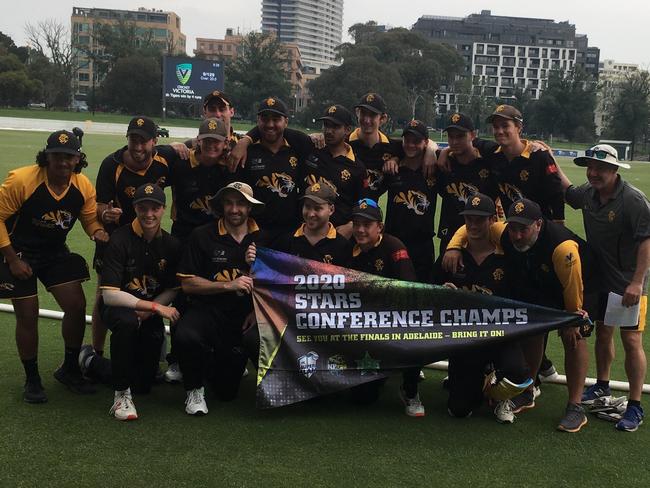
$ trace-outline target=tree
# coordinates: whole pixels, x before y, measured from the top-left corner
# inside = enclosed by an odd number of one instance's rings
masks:
[[[31,66],[36,63],[41,64],[30,71],[32,75],[36,76],[49,90],[47,94],[46,104],[51,106],[68,107],[71,101],[72,82],[77,70],[69,33],[65,26],[57,20],[51,19],[33,24],[26,24],[25,30],[32,49],[29,62]],[[46,62],[48,67],[41,66]]]
[[[236,59],[225,66],[226,81],[225,90],[232,97],[239,112],[246,118],[255,119],[256,105],[263,98],[267,96],[276,96],[288,103],[291,92],[291,84],[286,80],[284,68],[287,62],[287,53],[277,38],[271,34],[251,32],[243,40],[240,46],[241,50]]]
[[[0,73],[0,105],[19,106],[25,106],[32,100],[37,99],[42,91],[42,84],[37,80],[33,80],[29,78],[25,70],[7,71]]]
[[[100,103],[129,114],[160,114],[161,108],[161,92],[162,88],[161,69],[159,59],[135,55],[119,59],[112,69],[107,75],[99,90],[97,97]]]
[[[633,160],[638,141],[644,141],[648,134],[648,125],[650,121],[650,74],[646,71],[636,71],[628,74],[618,87],[618,94],[614,96],[608,116],[606,131],[609,137],[620,139],[631,140],[630,156]]]
[[[29,55],[27,47],[23,46],[17,47],[11,37],[1,32],[0,33],[0,55],[9,54],[13,54],[19,59],[22,64],[26,63]]]

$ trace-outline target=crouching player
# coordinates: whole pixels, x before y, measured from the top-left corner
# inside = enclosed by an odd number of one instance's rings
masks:
[[[113,405],[110,412],[117,420],[134,420],[138,417],[131,393],[149,393],[158,369],[164,330],[163,317],[174,322],[180,317],[178,311],[169,305],[175,297],[177,289],[176,272],[181,247],[176,239],[161,229],[161,220],[164,214],[166,199],[163,190],[156,184],[144,184],[137,189],[134,196],[135,220],[130,224],[124,225],[112,234],[104,256],[101,279],[102,302],[99,307],[103,322],[111,332],[110,344],[112,381],[115,392]]]

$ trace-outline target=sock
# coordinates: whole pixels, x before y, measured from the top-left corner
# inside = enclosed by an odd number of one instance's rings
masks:
[[[604,388],[608,388],[609,386],[609,380],[597,380],[596,383],[597,386],[600,386]]]
[[[40,381],[40,376],[38,370],[37,357],[27,360],[22,360],[26,376],[28,382],[36,381]]]
[[[66,371],[74,373],[75,372],[80,372],[78,361],[80,350],[80,348],[65,347],[65,351],[63,367]]]
[[[628,407],[633,406],[637,407],[641,407],[641,402],[636,400],[628,400],[628,404],[627,402]]]

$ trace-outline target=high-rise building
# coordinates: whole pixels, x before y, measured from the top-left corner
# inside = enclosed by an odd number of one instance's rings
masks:
[[[599,85],[597,95],[597,103],[594,115],[596,130],[596,134],[600,136],[607,123],[607,115],[611,108],[611,104],[614,103],[620,92],[620,84],[631,74],[640,70],[639,64],[624,63],[607,59],[599,63]]]
[[[300,49],[303,65],[303,70],[306,75],[319,75],[320,71],[339,64],[335,58],[335,48],[342,43],[342,34],[343,0],[262,0],[262,32],[275,32],[282,43],[293,43]]]
[[[516,88],[524,91],[537,100],[547,84],[549,74],[552,70],[569,71],[580,65],[597,79],[598,71],[599,48],[588,46],[587,35],[576,34],[575,26],[567,21],[559,22],[548,19],[495,16],[487,9],[478,14],[472,14],[464,18],[424,15],[413,25],[413,29],[434,42],[445,43],[455,48],[464,60],[464,69],[456,81],[460,83],[469,78],[474,89],[485,95],[501,99],[513,98]],[[457,109],[456,93],[453,86],[442,87],[437,99],[439,111],[443,113]]]
[[[74,100],[86,100],[93,86],[101,82],[101,73],[96,64],[103,59],[104,49],[93,36],[93,31],[96,25],[105,24],[115,26],[123,22],[134,23],[138,39],[150,38],[155,45],[159,46],[161,53],[181,55],[186,55],[186,37],[181,31],[181,19],[176,13],[155,9],[149,9],[141,8],[135,11],[98,8],[73,7],[71,22],[72,43],[74,47],[78,66],[76,78],[73,82]]]

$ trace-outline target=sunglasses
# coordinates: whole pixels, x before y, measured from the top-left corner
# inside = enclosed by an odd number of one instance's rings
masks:
[[[609,156],[616,158],[616,156],[604,150],[592,150],[590,149],[585,151],[585,156],[588,157],[592,157],[597,159],[604,160]]]
[[[360,200],[357,203],[358,206],[362,206],[364,204],[371,207],[375,208],[379,208],[378,203],[373,200],[368,198],[364,198]]]

